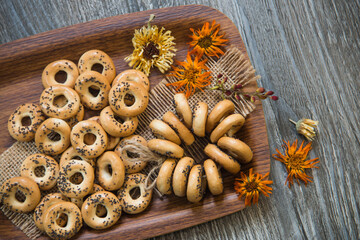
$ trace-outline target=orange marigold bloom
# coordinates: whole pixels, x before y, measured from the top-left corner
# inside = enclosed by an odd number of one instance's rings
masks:
[[[291,146],[289,141],[286,143],[284,140],[285,155],[281,154],[279,150],[276,148],[277,154],[273,154],[273,158],[285,164],[288,174],[285,184],[288,182],[289,189],[293,183],[294,177],[299,184],[299,179],[305,182],[306,186],[308,182],[312,182],[310,178],[313,178],[305,173],[305,169],[312,168],[318,168],[318,166],[314,166],[320,161],[315,161],[320,158],[315,158],[310,160],[306,160],[309,152],[312,148],[312,143],[310,142],[303,148],[304,140],[298,150],[297,147],[298,141],[296,140]]]
[[[269,197],[269,194],[273,193],[272,192],[272,188],[266,185],[274,183],[272,182],[274,181],[267,180],[263,180],[268,177],[269,173],[266,173],[263,177],[260,173],[253,174],[253,171],[252,167],[249,171],[249,176],[246,176],[242,171],[241,174],[241,178],[236,178],[234,184],[234,188],[236,192],[239,196],[238,197],[240,200],[244,195],[245,197],[245,206],[249,206],[253,203],[257,203],[259,198],[259,194],[262,193],[266,196]]]
[[[189,29],[192,31],[193,35],[189,35],[192,41],[188,43],[193,49],[190,53],[194,53],[200,57],[204,54],[210,57],[214,56],[219,57],[218,54],[222,55],[225,53],[218,47],[226,45],[224,43],[228,41],[227,39],[223,39],[223,35],[218,35],[220,28],[220,24],[216,24],[213,20],[211,27],[208,21],[202,27],[202,29],[195,30],[192,28]]]
[[[186,58],[184,62],[175,61],[175,63],[181,67],[172,66],[173,70],[169,74],[169,76],[173,76],[180,80],[175,82],[166,84],[169,86],[174,86],[177,92],[185,92],[187,98],[194,94],[197,89],[203,91],[203,88],[211,84],[211,77],[208,68],[205,64],[207,60],[199,61],[200,57],[196,56],[193,62],[189,51]]]

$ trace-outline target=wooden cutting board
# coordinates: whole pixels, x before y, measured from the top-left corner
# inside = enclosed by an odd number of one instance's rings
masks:
[[[150,14],[155,14],[156,18],[152,23],[172,31],[172,35],[176,38],[177,60],[184,61],[187,52],[190,32],[189,28],[200,28],[205,22],[214,20],[221,25],[221,30],[225,32],[230,44],[237,46],[247,55],[245,47],[237,28],[229,18],[217,10],[209,7],[197,5],[190,5],[140,12],[107,18],[79,24],[38,34],[27,38],[0,45],[0,133],[0,154],[14,143],[7,130],[7,118],[18,105],[28,102],[38,103],[43,87],[41,83],[41,73],[45,66],[52,61],[60,59],[68,59],[76,63],[81,55],[86,51],[92,49],[101,49],[113,58],[118,73],[128,68],[127,64],[123,59],[133,51],[131,40],[135,31],[146,23]],[[106,230],[97,231],[84,226],[74,239],[123,239],[140,239],[160,235],[195,225],[233,213],[244,208],[244,201],[239,201],[233,189],[234,176],[224,173],[224,194],[214,197],[208,192],[200,203],[195,204],[189,203],[186,199],[173,196],[161,199],[155,195],[151,204],[145,212],[132,216],[124,214],[116,225]],[[270,171],[270,156],[263,110],[261,103],[258,101],[254,112],[249,115],[239,137],[251,147],[254,153],[254,159],[250,164],[243,166],[243,170],[253,167],[255,171],[264,174]],[[0,238],[9,239],[22,239],[26,237],[23,232],[16,227],[0,212]],[[155,86],[164,77],[158,70],[153,70],[150,76],[151,86]],[[254,83],[248,87],[254,91],[258,86]],[[89,113],[93,115],[97,113]]]

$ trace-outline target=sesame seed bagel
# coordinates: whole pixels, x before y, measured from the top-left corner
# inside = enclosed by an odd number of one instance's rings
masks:
[[[194,115],[192,128],[195,135],[196,135],[199,137],[205,137],[205,130],[208,112],[208,106],[206,103],[202,102],[197,102],[194,108]]]
[[[124,184],[119,190],[117,194],[121,204],[123,211],[129,214],[137,214],[143,211],[147,208],[151,201],[152,195],[152,189],[147,191],[145,189],[145,182],[146,176],[140,173],[131,174],[126,176]],[[140,190],[140,195],[137,199],[133,199],[130,194],[131,190],[138,187]]]
[[[116,76],[112,84],[113,85],[115,85],[123,81],[133,81],[142,84],[142,85],[148,92],[150,89],[150,85],[148,77],[142,72],[138,70],[134,69],[130,69],[122,72]]]
[[[138,135],[132,135],[121,140],[118,145],[115,149],[114,152],[123,160],[124,168],[125,166],[125,171],[127,174],[140,172],[142,170],[147,166],[147,162],[143,161],[128,161],[124,156],[123,158],[124,153],[128,158],[132,158],[132,156],[137,153],[135,153],[124,151],[121,149],[125,146],[125,142],[128,140],[132,140],[137,142],[141,144],[146,147],[147,147],[147,141],[142,137]]]
[[[107,134],[108,139],[108,143],[106,147],[106,150],[111,150],[115,148],[119,142],[120,141],[120,137],[116,137],[112,136],[106,132]],[[100,118],[100,116],[94,116],[88,119],[89,120],[95,121],[99,124],[104,128],[101,123]],[[105,128],[104,130],[106,131]]]
[[[184,93],[178,93],[174,95],[174,101],[176,109],[177,114],[183,119],[185,126],[189,129],[191,129],[192,125],[192,112],[187,99]]]
[[[179,136],[183,142],[187,145],[191,145],[195,140],[195,139],[193,135],[187,127],[178,119],[174,113],[170,112],[166,112],[163,116],[163,121],[167,123],[171,127],[172,127]]]
[[[101,124],[106,132],[112,136],[117,137],[124,137],[129,136],[133,134],[137,128],[138,124],[138,118],[135,116],[131,117],[121,116],[116,115],[113,111],[110,106],[108,106],[101,111],[100,116],[100,120]],[[121,118],[122,122],[119,122]]]
[[[218,140],[217,145],[222,149],[226,150],[230,155],[236,159],[241,163],[245,164],[250,162],[251,161],[253,157],[253,153],[250,148],[247,144],[238,139],[227,137],[223,137]]]
[[[93,187],[94,179],[94,171],[93,167],[85,161],[77,160],[71,160],[63,165],[60,169],[59,173],[59,177],[57,181],[57,185],[60,192],[64,195],[70,198],[81,198],[85,196],[90,193]],[[71,177],[77,173],[81,173],[83,180],[81,183],[77,184],[71,182]]]
[[[110,85],[106,77],[99,73],[95,71],[86,71],[77,78],[75,82],[75,91],[79,94],[81,101],[84,105],[86,107],[92,110],[99,110],[103,108],[108,105],[108,94],[110,89]],[[91,92],[91,88],[99,91],[95,97]]]
[[[154,119],[150,124],[149,126],[153,133],[156,137],[165,139],[173,142],[176,144],[180,145],[181,143],[181,141],[179,137],[173,129],[166,123],[160,120]]]
[[[156,153],[172,158],[181,158],[184,154],[184,150],[178,145],[170,141],[161,139],[150,139],[152,140],[148,141],[148,148]]]
[[[53,239],[57,239],[59,240],[72,238],[81,228],[83,224],[82,221],[81,211],[74,203],[68,202],[62,201],[64,202],[58,202],[50,206],[45,213],[44,218],[44,224],[43,224],[45,232]],[[64,213],[67,217],[67,223],[64,227],[60,227],[57,223],[57,219]]]
[[[68,87],[60,85],[54,85],[56,86],[51,86],[45,89],[42,93],[40,97],[40,106],[43,112],[49,117],[64,119],[70,118],[74,116],[78,113],[80,106],[80,98],[76,91]],[[66,100],[60,103],[56,99],[63,96]]]
[[[43,154],[32,154],[25,159],[22,163],[20,170],[20,175],[23,177],[28,177],[34,180],[38,185],[41,190],[48,190],[54,187],[59,174],[59,166],[57,162],[51,157],[47,156]],[[45,170],[43,176],[38,176],[35,174],[36,168],[38,168],[41,167]]]
[[[28,104],[23,104],[16,108],[16,109],[10,116],[8,120],[8,129],[11,136],[15,139],[19,141],[29,141],[34,140],[35,134],[41,123],[45,120],[45,116],[42,111],[39,105],[30,103],[26,103]],[[23,124],[22,121],[28,119],[26,118],[30,118],[30,123],[28,126]]]
[[[189,174],[191,169],[195,163],[195,162],[192,158],[188,157],[184,157],[179,160],[179,161],[176,166],[173,175],[172,182],[172,186],[174,194],[179,197],[183,197],[186,195],[186,191],[188,179]]]
[[[212,143],[217,143],[218,139],[225,135],[226,133],[231,132],[231,135],[233,135],[242,127],[245,122],[245,118],[240,114],[232,114],[221,121],[217,127],[211,132],[210,139]]]
[[[112,191],[117,190],[123,185],[125,176],[125,168],[122,160],[115,152],[111,151],[107,151],[102,155],[98,159],[96,163],[96,174],[100,185],[105,189],[109,191]],[[108,169],[111,168],[111,171]]]
[[[118,221],[120,217],[122,212],[122,208],[119,200],[113,193],[105,191],[101,191],[91,195],[87,198],[82,206],[81,211],[84,222],[90,227],[96,229],[105,229],[110,227],[114,225]],[[97,212],[98,206],[103,206],[106,210],[106,215],[99,217]]]
[[[234,113],[235,109],[235,107],[232,101],[226,99],[217,103],[212,110],[208,116],[206,124],[206,131],[207,133],[211,133],[212,131],[221,120],[222,119],[228,116],[233,113]]]
[[[66,201],[70,200],[68,198],[59,193],[50,193],[43,197],[42,199],[35,209],[34,212],[33,218],[36,225],[39,229],[39,230],[44,231],[44,225],[43,227],[44,217],[45,213],[50,206],[58,202]]]
[[[33,211],[40,201],[40,190],[38,186],[35,181],[30,178],[26,177],[14,177],[5,181],[2,186],[0,190],[3,205],[10,209],[12,211],[22,213]],[[25,201],[20,201],[15,197],[16,191],[20,191],[25,197]]]
[[[174,159],[168,159],[164,161],[159,171],[156,182],[157,189],[158,189],[160,193],[167,195],[172,193],[172,189],[171,185],[173,172],[176,165],[176,160]]]
[[[70,132],[71,130],[68,124],[64,120],[55,118],[48,118],[41,124],[37,131],[35,135],[35,142],[38,150],[45,154],[50,155],[55,155],[59,154],[63,152],[67,149],[70,144]],[[53,138],[57,136],[59,138]]]
[[[125,116],[129,117],[136,116],[142,113],[146,108],[148,104],[149,98],[148,92],[141,84],[134,82],[120,82],[112,87],[109,94],[109,104],[112,110],[117,114],[121,116]],[[134,96],[134,103],[128,107],[125,102],[125,98],[126,94]]]
[[[223,183],[222,179],[221,174],[214,161],[210,159],[206,159],[208,160],[204,161],[204,168],[207,180],[208,187],[210,191],[213,195],[218,195],[222,193],[223,191]]]
[[[45,68],[42,73],[42,83],[45,89],[46,88],[56,85],[63,85],[67,87],[73,88],[76,80],[79,74],[76,64],[71,61],[67,60],[58,60],[48,64]],[[57,73],[61,72],[62,71],[66,73],[66,78],[65,82],[61,83],[57,81],[55,77]]]
[[[234,175],[238,173],[240,170],[240,164],[235,160],[231,157],[219,149],[216,145],[212,144],[208,144],[205,148],[204,151],[205,154],[213,160],[218,163],[227,171]]]
[[[75,147],[70,146],[67,150],[62,153],[59,164],[60,167],[68,162],[68,161],[73,160],[81,160],[85,161],[91,165],[91,166],[95,168],[95,163],[94,159],[89,159],[82,156],[73,148]]]
[[[85,111],[84,112],[84,107],[81,103],[79,109],[78,113],[76,113],[76,115],[70,118],[66,119],[63,120],[70,126],[70,128],[74,127],[77,123],[83,120]]]
[[[94,50],[90,50],[84,53],[80,58],[78,63],[78,67],[80,74],[85,73],[83,72],[91,71],[94,65],[98,64],[102,65],[103,68],[101,74],[106,77],[107,80],[110,85],[116,75],[116,71],[115,66],[111,58],[104,52],[100,50]]]
[[[80,122],[74,126],[71,132],[71,144],[80,155],[89,158],[95,158],[101,155],[105,151],[108,141],[107,135],[101,126],[101,125],[94,121],[90,120],[85,120]],[[87,134],[95,136],[95,141],[92,143],[88,143],[85,141],[85,137]]]
[[[190,172],[188,180],[186,195],[189,202],[195,203],[199,202],[203,197],[206,187],[206,178],[203,178],[204,174],[203,167],[199,164],[193,166]]]

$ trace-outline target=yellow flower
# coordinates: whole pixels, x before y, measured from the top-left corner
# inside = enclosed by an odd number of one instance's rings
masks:
[[[271,184],[274,182],[269,180],[263,180],[268,177],[269,173],[266,173],[263,177],[260,173],[253,174],[253,170],[252,167],[249,171],[249,176],[246,176],[242,171],[241,174],[241,178],[236,178],[234,184],[234,188],[236,192],[239,196],[238,197],[240,200],[244,195],[245,197],[245,206],[249,206],[253,203],[257,203],[259,198],[259,194],[262,193],[267,197],[272,193],[272,188],[267,184]]]
[[[208,21],[203,25],[201,30],[199,29],[195,31],[192,27],[190,29],[194,35],[189,36],[191,37],[192,41],[188,43],[194,49],[190,52],[197,55],[201,58],[203,54],[204,54],[210,57],[214,56],[219,57],[219,55],[223,55],[225,53],[218,47],[226,45],[224,43],[229,40],[221,38],[225,35],[218,35],[219,30],[220,28],[220,24],[216,24],[214,20],[210,28],[210,25]]]
[[[297,126],[296,127],[297,132],[305,136],[307,140],[312,141],[313,141],[316,135],[316,130],[319,122],[309,119],[302,119],[297,122],[293,121],[294,120],[288,119]]]
[[[295,178],[299,184],[299,179],[303,181],[306,186],[308,182],[312,182],[309,176],[305,172],[306,169],[313,168],[318,168],[315,164],[319,163],[318,158],[315,158],[310,160],[306,160],[309,152],[312,148],[311,147],[311,141],[303,148],[304,140],[298,150],[297,145],[298,141],[296,140],[290,147],[290,142],[284,142],[285,154],[281,154],[279,150],[276,148],[277,154],[273,154],[273,158],[285,164],[288,174],[285,184],[288,182],[289,189],[293,183],[293,179]]]
[[[125,61],[129,62],[129,66],[142,71],[149,77],[151,67],[156,67],[163,73],[168,70],[173,62],[173,58],[175,55],[176,50],[174,46],[175,44],[174,42],[175,38],[171,35],[171,31],[165,31],[165,27],[160,29],[155,25],[151,26],[150,23],[155,17],[154,15],[151,15],[148,22],[148,26],[144,26],[140,29],[136,29],[132,41],[134,48],[134,50],[132,54],[125,58]]]
[[[195,57],[194,61],[193,61],[189,52],[188,52],[187,56],[186,61],[182,62],[176,61],[174,62],[178,65],[182,67],[181,68],[173,66],[172,65],[173,71],[169,72],[169,76],[173,76],[180,80],[175,82],[166,84],[168,86],[174,86],[176,91],[185,92],[187,98],[194,94],[197,89],[203,91],[203,88],[211,84],[211,79],[210,72],[205,70],[208,70],[208,68],[205,64],[207,60],[199,61],[199,56]]]

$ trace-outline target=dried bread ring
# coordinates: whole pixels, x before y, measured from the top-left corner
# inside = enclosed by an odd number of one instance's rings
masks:
[[[77,160],[70,160],[60,168],[59,177],[57,181],[57,185],[60,192],[64,195],[70,198],[81,198],[85,196],[90,193],[93,187],[94,179],[94,170],[92,166],[85,161]],[[82,175],[83,181],[78,184],[71,182],[71,177],[79,172]]]
[[[129,117],[136,116],[142,113],[146,108],[148,104],[149,98],[148,92],[141,84],[134,82],[120,82],[112,87],[109,93],[109,104],[113,111],[117,114],[121,116],[125,116]],[[125,103],[125,99],[127,95],[132,95],[134,98],[134,103],[129,106]]]
[[[189,174],[191,169],[195,163],[195,162],[192,158],[188,157],[184,157],[179,160],[179,161],[176,166],[173,175],[172,182],[172,186],[174,194],[179,197],[183,197],[186,195],[186,191],[188,179]]]
[[[238,162],[228,155],[220,150],[216,145],[212,144],[208,144],[204,149],[204,153],[213,160],[218,163],[227,171],[234,175],[238,173],[240,170],[240,165]]]
[[[223,183],[222,179],[221,174],[214,161],[210,159],[206,159],[208,160],[204,161],[204,168],[207,180],[208,187],[210,191],[213,195],[218,195],[222,193],[223,191]]]
[[[241,163],[245,164],[250,162],[251,161],[253,157],[253,153],[249,146],[245,143],[238,139],[233,138],[229,137],[223,137],[218,140],[217,145],[222,149],[226,150],[230,155],[236,159]]]
[[[76,80],[79,74],[76,64],[71,61],[67,60],[58,60],[48,64],[45,68],[42,73],[42,83],[45,89],[46,88],[56,85],[62,85],[68,87],[73,88]],[[66,78],[64,82],[62,83],[58,82],[55,77],[57,73],[61,72],[61,71],[66,73]]]
[[[152,140],[148,141],[148,148],[156,153],[172,158],[179,158],[183,157],[184,154],[184,150],[178,145],[170,141],[161,139],[150,139]]]
[[[211,133],[212,131],[221,120],[222,119],[235,112],[235,106],[233,102],[229,100],[225,99],[217,103],[212,110],[208,116],[206,126],[206,131],[207,133]]]
[[[35,142],[38,150],[45,154],[50,155],[55,155],[59,154],[63,152],[67,149],[70,144],[70,132],[71,130],[68,124],[64,120],[55,118],[48,118],[41,124],[37,131],[35,135]]]
[[[54,187],[56,183],[59,173],[59,166],[57,162],[51,157],[47,156],[43,154],[32,154],[25,159],[22,163],[20,170],[20,175],[23,177],[28,177],[34,180],[38,185],[41,190],[48,190]],[[44,171],[43,176],[36,176],[36,168],[41,167],[45,170]]]
[[[131,141],[135,141],[141,144],[146,147],[147,147],[147,140],[142,137],[138,135],[132,135],[121,140],[118,145],[115,149],[114,151],[123,161],[125,169],[126,174],[139,172],[142,170],[147,166],[147,162],[143,161],[128,161],[127,158],[130,158],[135,154],[137,153],[133,153],[128,151],[124,151],[121,149],[125,146],[125,142],[129,140]],[[126,153],[126,158],[122,156]]]
[[[150,89],[150,85],[148,77],[142,72],[138,70],[134,69],[130,69],[122,72],[116,76],[112,84],[113,85],[117,84],[123,81],[133,81],[142,84],[142,85],[148,92]]]
[[[152,195],[152,189],[146,191],[145,181],[146,177],[144,174],[138,173],[134,173],[136,174],[131,174],[126,176],[124,184],[119,190],[117,194],[118,198],[120,201],[123,211],[129,214],[137,214],[144,211],[149,205],[151,201]],[[130,191],[135,188],[139,188],[140,192],[140,196],[136,199],[131,198]]]
[[[167,123],[171,127],[172,127],[186,145],[191,145],[195,140],[194,136],[193,135],[187,127],[178,119],[174,113],[170,112],[166,112],[163,116],[163,121]]]
[[[179,137],[173,129],[166,123],[160,120],[154,119],[150,124],[149,126],[153,133],[156,137],[165,139],[173,142],[176,144],[180,145],[181,143],[181,141]]]
[[[217,127],[211,132],[210,139],[212,143],[217,143],[218,139],[225,135],[227,132],[231,132],[233,136],[243,125],[245,122],[245,118],[240,114],[232,114],[221,121]]]
[[[206,187],[206,178],[203,178],[204,174],[203,167],[199,164],[193,166],[190,172],[188,180],[186,195],[189,202],[195,203],[199,202],[203,197]]]
[[[2,186],[0,190],[2,197],[2,201],[3,205],[10,209],[12,211],[22,213],[33,211],[40,201],[41,196],[39,188],[35,181],[27,177],[14,177],[5,181]],[[25,196],[25,201],[19,201],[15,195],[18,190]]]
[[[90,227],[96,229],[105,229],[110,227],[114,225],[118,221],[120,217],[122,212],[122,208],[120,202],[116,196],[112,193],[107,191],[101,191],[93,194],[87,198],[82,206],[81,211],[84,222]],[[99,217],[97,212],[98,206],[103,206],[106,210],[106,215]]]
[[[87,196],[86,196],[82,198],[70,198],[70,200],[73,204],[74,202],[81,210],[81,208],[83,204],[86,199]],[[101,191],[106,191],[99,185],[94,183],[93,186],[93,187],[89,194],[92,194]],[[104,207],[99,206],[98,216],[104,216],[102,215],[106,214],[106,209],[102,208]]]
[[[96,50],[90,50],[84,53],[80,58],[78,63],[78,67],[80,74],[84,73],[85,72],[93,70],[93,66],[97,64],[103,65],[102,66],[102,70],[101,74],[106,77],[107,80],[110,85],[116,75],[116,71],[115,66],[111,58],[104,52],[100,50],[94,49]]]
[[[106,190],[111,191],[117,190],[123,185],[125,176],[125,168],[122,160],[115,152],[111,151],[107,151],[101,155],[98,159],[96,163],[96,175],[100,185]]]
[[[208,111],[208,106],[206,103],[202,102],[198,102],[194,107],[194,115],[192,128],[195,135],[196,135],[199,137],[205,137],[205,128],[207,119]]]
[[[28,104],[23,104],[16,108],[16,109],[10,116],[8,120],[8,129],[11,136],[15,139],[19,141],[29,141],[34,140],[35,134],[41,123],[45,120],[45,116],[42,111],[39,105],[30,103],[26,103]],[[30,125],[25,124],[28,117],[30,121]],[[24,120],[24,125],[23,123]]]
[[[106,132],[107,134],[108,139],[108,143],[106,147],[106,150],[111,150],[115,148],[119,142],[120,141],[120,137],[116,137],[112,136]],[[90,120],[95,121],[99,124],[104,128],[101,123],[100,118],[100,116],[94,116],[86,120]],[[87,137],[86,135],[85,139]],[[104,130],[106,131],[105,128]]]
[[[156,185],[159,192],[163,194],[167,195],[172,193],[172,184],[171,186],[172,181],[172,177],[174,169],[176,165],[176,160],[174,159],[168,159],[164,161],[159,171],[156,181]]]
[[[82,160],[88,162],[91,166],[95,168],[95,163],[94,159],[92,159],[86,158],[80,155],[74,148],[75,147],[70,146],[67,150],[62,153],[59,164],[60,167],[64,164],[71,160]]]
[[[117,137],[125,137],[129,136],[133,134],[137,128],[138,124],[138,118],[135,116],[131,117],[121,116],[116,115],[113,111],[110,106],[108,106],[101,111],[100,116],[100,120],[101,124],[106,132],[112,136]],[[124,121],[122,122],[119,121]]]
[[[95,71],[86,71],[79,76],[76,80],[75,85],[75,91],[79,94],[81,101],[84,105],[86,107],[92,110],[99,110],[103,108],[108,105],[108,96],[110,88],[110,85],[107,80],[105,76]],[[92,93],[92,89],[98,91],[96,95]]]
[[[74,126],[71,132],[71,144],[80,155],[89,158],[95,158],[101,155],[105,151],[108,141],[106,132],[103,129],[100,124],[94,121],[89,120],[85,120],[80,122]],[[86,143],[85,137],[87,134],[96,136],[93,143]]]
[[[45,232],[53,239],[69,239],[73,237],[81,228],[83,224],[82,221],[82,217],[80,209],[73,203],[64,201],[62,202],[58,202],[50,206],[45,213],[44,218],[44,224],[43,224]],[[64,227],[60,227],[57,223],[58,218],[64,214],[67,216],[67,223]]]
[[[66,201],[70,200],[68,198],[59,193],[50,193],[43,197],[42,199],[35,209],[34,212],[33,218],[36,226],[37,226],[39,230],[44,231],[44,225],[43,227],[44,217],[45,213],[50,206],[58,202]]]
[[[78,113],[76,113],[76,115],[70,118],[66,119],[63,120],[71,127],[69,128],[73,128],[76,124],[84,119],[84,113],[85,115],[84,107],[81,103],[79,109]]]
[[[176,111],[180,118],[182,118],[186,127],[189,129],[191,129],[192,125],[192,112],[185,94],[183,93],[178,93],[174,95],[174,101],[176,109]]]
[[[80,97],[76,91],[68,87],[60,85],[54,85],[56,86],[51,86],[45,89],[42,93],[40,97],[40,106],[42,110],[47,116],[55,118],[66,119],[70,118],[74,116],[79,112],[80,104]],[[63,101],[61,105],[57,103],[58,99],[63,97],[67,100]]]

